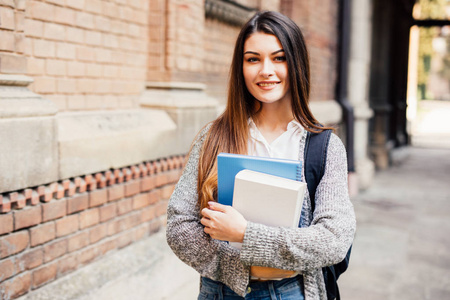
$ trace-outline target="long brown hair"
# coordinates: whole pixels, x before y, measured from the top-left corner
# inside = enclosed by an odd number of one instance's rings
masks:
[[[198,170],[198,184],[199,204],[201,209],[207,206],[207,202],[217,200],[217,155],[221,152],[247,154],[248,128],[248,119],[253,116],[256,101],[246,87],[243,74],[244,44],[248,37],[255,32],[261,32],[276,36],[282,45],[286,58],[288,68],[292,110],[295,118],[307,131],[318,132],[328,128],[319,124],[312,114],[309,108],[310,82],[309,56],[302,32],[298,26],[289,18],[278,12],[267,11],[256,13],[243,27],[238,36],[235,46],[230,72],[227,104],[224,113],[213,122],[204,142],[200,155]]]

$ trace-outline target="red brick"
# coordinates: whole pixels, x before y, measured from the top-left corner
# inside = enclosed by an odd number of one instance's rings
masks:
[[[160,199],[160,192],[158,190],[154,190],[149,193],[150,204],[152,204],[157,203]]]
[[[10,9],[5,7],[1,7],[0,10],[0,18],[2,21],[0,24],[0,28],[4,29],[13,30],[15,29],[15,16],[14,9]]]
[[[55,232],[55,225],[53,222],[49,222],[30,229],[30,242],[32,247],[42,244],[54,239],[56,235]]]
[[[10,259],[7,259],[0,261],[0,271],[1,269],[0,278],[0,282],[1,282],[15,275],[16,271],[15,263],[14,263],[13,259],[9,258]]]
[[[160,189],[160,195],[161,199],[169,199],[171,196],[174,190],[175,186],[175,184],[170,184],[165,186]]]
[[[98,245],[98,249],[100,253],[100,255],[104,255],[108,252],[113,250],[117,248],[117,244],[115,239],[110,239],[103,241]]]
[[[98,208],[94,208],[89,210],[81,212],[79,216],[80,229],[84,229],[85,228],[90,227],[99,223],[100,216],[99,214],[99,210]]]
[[[55,222],[56,224],[56,236],[59,237],[64,236],[77,231],[79,227],[79,218],[78,214],[74,214],[74,215],[67,216],[64,218],[60,219]]]
[[[141,222],[141,216],[139,212],[136,213],[128,215],[123,218],[119,220],[119,230],[121,231],[125,231],[130,229],[140,224]]]
[[[160,187],[169,183],[169,178],[167,173],[165,172],[161,172],[163,173],[157,173],[156,176],[156,186],[159,187]]]
[[[168,201],[164,201],[162,200],[156,204],[156,216],[161,216],[167,213],[167,209]]]
[[[21,209],[25,207],[26,205],[26,199],[24,194],[23,193],[19,193],[15,192],[10,194],[11,195],[14,194],[15,196],[15,202],[11,204],[13,204],[13,208],[16,209]],[[10,195],[10,200],[12,198]]]
[[[20,275],[16,276],[0,285],[0,296],[6,296],[8,297],[4,299],[14,299],[28,292],[30,288],[31,284],[31,274],[27,272]]]
[[[133,208],[134,210],[142,208],[147,206],[150,205],[150,193],[142,193],[133,197]]]
[[[123,184],[119,184],[111,186],[107,189],[108,193],[108,201],[113,201],[118,200],[124,198],[125,193],[125,189]]]
[[[117,204],[115,203],[110,203],[99,208],[100,210],[100,222],[104,222],[110,219],[115,217],[117,214]]]
[[[57,262],[53,262],[55,263],[47,264],[32,272],[33,287],[36,288],[56,279],[58,265]]]
[[[82,232],[73,236],[68,239],[68,251],[71,252],[82,248],[87,246],[89,243],[89,237],[88,232]]]
[[[133,207],[133,198],[127,198],[117,202],[117,213],[118,215],[122,215],[132,211]]]
[[[180,175],[180,170],[176,169],[172,170],[171,170],[167,173],[168,179],[170,183],[174,183],[178,182]]]
[[[1,237],[0,238],[0,259],[1,259],[10,255],[18,253],[22,251],[28,246],[29,242],[29,235],[28,231],[20,231]]]
[[[88,208],[88,196],[87,194],[83,194],[81,195],[77,195],[72,198],[68,199],[67,206],[67,214],[70,214],[84,210]]]
[[[156,180],[155,176],[146,176],[148,177],[144,177],[141,181],[141,191],[148,191],[152,189],[156,186]]]
[[[7,214],[0,215],[0,235],[14,231],[13,230],[13,214],[11,213]]]
[[[56,241],[44,246],[44,261],[47,262],[51,261],[67,253],[68,249],[68,242],[67,238],[62,240]]]
[[[156,216],[156,205],[152,205],[152,206],[142,209],[140,213],[141,213],[141,222],[146,222],[151,220],[155,218]]]
[[[13,55],[1,53],[0,56],[0,60],[2,63],[0,66],[0,72],[2,73],[15,74],[24,74],[27,72],[26,67],[27,69],[27,64],[26,57],[17,55]]]
[[[89,207],[93,207],[101,205],[107,202],[107,190],[105,189],[98,189],[100,190],[96,190],[89,193]]]
[[[43,222],[60,218],[66,215],[67,209],[67,201],[68,200],[65,199],[61,200],[55,200],[48,203],[42,204],[43,213]]]
[[[106,237],[108,233],[108,224],[104,223],[105,224],[100,224],[96,226],[89,230],[89,235],[90,243],[92,244],[97,242],[102,239]]]
[[[40,19],[48,21],[53,21],[54,19],[54,10],[55,6],[51,5],[52,4],[43,3],[36,1],[32,1],[28,7],[27,5],[27,12],[28,16],[32,16],[34,20],[35,19]]]
[[[32,226],[41,223],[42,217],[42,211],[41,206],[37,206],[33,207],[27,207],[21,210],[13,212],[14,216],[14,230],[16,230]]]
[[[111,236],[117,234],[119,231],[119,220],[115,219],[107,223],[108,227],[108,236]]]
[[[97,247],[92,247],[85,249],[81,250],[79,254],[78,255],[78,263],[80,264],[84,264],[88,263],[92,261],[99,255],[100,255],[100,252]]]
[[[38,248],[32,249],[26,252],[19,257],[17,262],[19,271],[23,271],[33,269],[43,264],[44,256],[43,248],[38,246]]]
[[[35,205],[39,204],[40,200],[39,197],[40,199],[39,195],[36,190],[32,190],[31,194],[30,203],[30,204],[34,206]]]
[[[77,254],[73,254],[66,257],[61,258],[58,262],[58,276],[64,275],[77,269],[78,265],[77,256]]]
[[[139,180],[132,180],[129,182],[125,183],[125,197],[129,197],[138,194],[140,191],[141,181]]]

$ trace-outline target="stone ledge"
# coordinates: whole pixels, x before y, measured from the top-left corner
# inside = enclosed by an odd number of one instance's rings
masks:
[[[168,148],[175,137],[176,125],[166,112],[160,110],[142,109],[140,110],[69,113],[62,113],[57,115],[59,150],[59,179],[63,179],[86,174],[107,170],[111,168],[118,168],[158,158],[186,152],[186,149],[178,149]]]

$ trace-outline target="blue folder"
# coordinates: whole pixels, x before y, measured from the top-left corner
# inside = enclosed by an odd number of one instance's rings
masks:
[[[232,206],[235,176],[238,172],[245,169],[282,177],[293,180],[301,181],[301,170],[302,166],[300,161],[265,157],[261,157],[245,155],[225,153],[220,153],[217,158],[218,168],[218,203]]]

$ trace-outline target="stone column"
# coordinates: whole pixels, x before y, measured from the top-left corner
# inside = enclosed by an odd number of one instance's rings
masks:
[[[354,108],[355,124],[354,128],[355,166],[356,172],[358,176],[358,184],[360,189],[365,189],[369,187],[372,181],[374,173],[374,164],[368,156],[369,130],[369,119],[372,117],[373,113],[369,106],[369,83],[371,52],[372,0],[352,0],[350,51],[349,60],[349,79],[348,83],[349,99]]]

